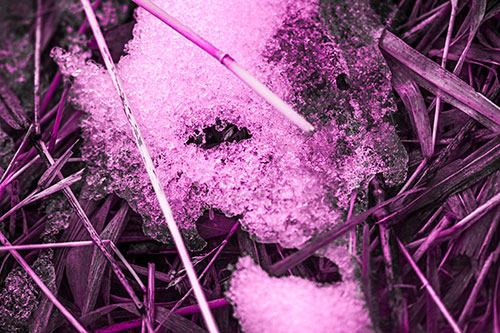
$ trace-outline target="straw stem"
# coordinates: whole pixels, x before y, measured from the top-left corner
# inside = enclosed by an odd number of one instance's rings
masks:
[[[462,332],[458,325],[444,305],[432,287],[429,282],[415,262],[404,246],[398,238],[396,238],[401,251],[408,261],[423,284],[428,293],[450,325],[455,333],[459,333]]]
[[[306,132],[312,132],[314,128],[304,117],[299,114],[290,106],[242,67],[228,54],[218,49],[209,42],[200,36],[191,29],[167,13],[158,6],[149,0],[131,0],[165,23],[186,38],[216,59],[265,100],[285,116],[291,122]]]
[[[180,232],[174,220],[171,209],[158,176],[147,147],[146,146],[135,117],[129,105],[129,103],[110,54],[109,50],[90,3],[89,0],[81,0],[85,12],[109,74],[117,91],[122,104],[123,110],[130,124],[135,141],[154,190],[156,194],[159,204],[165,218],[180,257],[192,286],[194,293],[202,311],[202,314],[209,332],[218,332],[218,329],[209,307],[202,289],[199,283],[191,261]]]

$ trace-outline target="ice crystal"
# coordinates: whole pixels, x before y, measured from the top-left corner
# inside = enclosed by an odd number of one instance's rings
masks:
[[[3,284],[3,288],[0,294],[0,329],[5,332],[28,332],[29,319],[36,310],[40,301],[41,293],[39,288],[35,283],[21,267],[17,267],[9,273]],[[37,260],[33,263],[32,267],[35,272],[49,288],[53,291],[55,290],[55,272],[52,260],[52,251],[42,253]]]
[[[369,317],[356,282],[348,280],[329,286],[321,286],[307,280],[293,276],[280,278],[271,277],[257,265],[253,261],[250,257],[244,257],[239,260],[236,271],[232,275],[229,289],[226,295],[235,308],[234,315],[238,318],[243,331],[247,333],[262,333],[271,332],[275,333],[312,332],[322,333],[333,332],[371,332]]]
[[[298,247],[316,234],[338,224],[347,207],[352,190],[365,191],[370,178],[382,172],[390,183],[398,183],[405,176],[406,155],[387,119],[395,109],[391,98],[388,71],[376,46],[376,39],[360,25],[354,44],[335,39],[333,26],[342,29],[326,11],[338,1],[241,0],[221,1],[155,1],[158,5],[228,53],[315,124],[317,131],[308,136],[292,125],[213,59],[153,16],[141,9],[136,12],[137,23],[133,30],[134,37],[126,46],[127,53],[117,64],[119,74],[157,168],[176,220],[194,248],[198,242],[194,222],[208,208],[218,209],[229,216],[244,215],[240,223],[261,242],[278,242],[286,247]],[[89,114],[82,124],[85,141],[81,154],[88,163],[87,181],[95,197],[115,192],[129,201],[132,208],[142,215],[144,233],[164,243],[170,239],[167,227],[161,216],[153,191],[142,165],[119,101],[108,75],[102,67],[83,57],[57,49],[54,54],[64,73],[74,77],[73,100]],[[210,143],[209,132],[220,136],[215,145]],[[243,129],[247,131],[240,139],[229,140]],[[368,7],[357,13],[365,16]]]

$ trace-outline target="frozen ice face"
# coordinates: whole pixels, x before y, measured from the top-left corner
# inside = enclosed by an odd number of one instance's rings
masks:
[[[312,135],[301,132],[212,58],[144,10],[138,9],[133,39],[126,45],[127,53],[117,64],[119,74],[156,166],[177,222],[183,230],[191,248],[202,246],[194,223],[206,208],[217,209],[230,216],[243,215],[241,223],[258,241],[279,243],[285,247],[298,247],[316,234],[340,223],[353,190],[363,194],[370,179],[377,173],[383,173],[389,183],[398,183],[404,178],[407,157],[391,125],[387,120],[395,109],[390,94],[388,71],[377,48],[376,35],[381,31],[371,19],[365,18],[346,30],[349,24],[343,21],[368,13],[368,7],[353,5],[354,13],[343,13],[335,1],[249,0],[214,0],[162,1],[156,0],[157,4],[231,56],[304,115],[318,129]],[[146,235],[163,242],[169,241],[169,233],[135,146],[118,98],[109,78],[103,68],[78,56],[58,49],[53,54],[65,74],[74,77],[73,100],[87,112],[88,116],[82,123],[85,141],[82,154],[88,163],[87,181],[95,197],[114,191],[127,200],[144,219],[143,229]]]

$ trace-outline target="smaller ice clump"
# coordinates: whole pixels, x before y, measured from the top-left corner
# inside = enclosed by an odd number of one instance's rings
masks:
[[[310,281],[295,276],[279,278],[271,277],[257,265],[253,261],[250,257],[243,257],[238,261],[237,269],[233,274],[227,296],[235,308],[235,315],[239,320],[243,331],[247,333],[300,333],[304,332],[327,333],[331,332],[344,333],[371,332],[368,313],[365,308],[357,282],[349,280],[330,286],[320,286]]]

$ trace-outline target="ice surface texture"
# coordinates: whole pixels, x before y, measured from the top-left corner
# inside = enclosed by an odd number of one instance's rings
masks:
[[[191,248],[201,245],[194,223],[206,208],[218,209],[230,216],[243,215],[241,223],[258,241],[277,242],[286,247],[298,247],[315,235],[337,224],[347,207],[352,190],[364,191],[370,178],[377,173],[383,173],[390,183],[397,183],[405,177],[406,155],[387,119],[387,115],[394,110],[387,69],[376,46],[374,24],[343,30],[334,0],[325,2],[280,0],[215,0],[161,1],[157,4],[234,58],[304,115],[318,130],[312,135],[303,134],[212,58],[144,10],[138,9],[133,39],[127,45],[127,54],[118,63],[118,71],[162,181],[176,221],[180,225]],[[82,155],[89,164],[87,180],[95,195],[115,192],[126,199],[144,219],[143,229],[148,236],[163,242],[169,241],[169,234],[131,136],[130,129],[108,75],[103,68],[76,55],[56,49],[53,55],[65,74],[74,77],[73,98],[89,115],[82,123],[85,141]],[[231,137],[231,132],[222,131],[230,124],[246,129],[251,137],[243,140],[230,140],[210,149],[201,142],[191,144],[195,140],[204,141],[203,130],[212,126]],[[361,16],[368,8],[362,7],[356,12]]]
[[[320,286],[310,281],[295,276],[279,278],[271,277],[257,265],[253,261],[250,257],[242,257],[238,263],[238,269],[233,274],[229,291],[226,295],[235,307],[235,316],[239,318],[243,331],[247,333],[277,333],[312,332],[319,333],[336,332],[340,333],[345,332],[353,333],[370,332],[370,323],[368,313],[365,308],[357,282],[349,280],[330,286]]]

